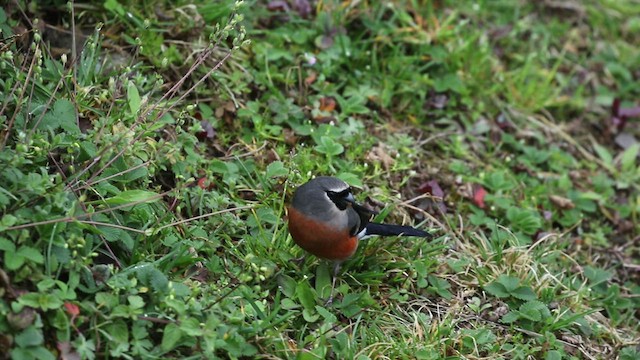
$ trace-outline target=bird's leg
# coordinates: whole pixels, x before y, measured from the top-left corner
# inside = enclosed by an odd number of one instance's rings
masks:
[[[339,271],[341,266],[341,261],[335,261],[334,264],[332,280],[332,286],[330,296],[326,302],[325,305],[331,305],[333,301],[333,295],[335,287],[336,279],[338,276]]]

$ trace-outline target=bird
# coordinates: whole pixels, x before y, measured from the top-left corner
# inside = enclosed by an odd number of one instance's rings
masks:
[[[345,182],[335,177],[327,176],[318,176],[298,187],[295,191],[287,209],[289,233],[296,244],[307,252],[323,259],[329,260],[334,262],[331,292],[327,304],[332,302],[336,278],[339,272],[341,264],[356,252],[359,240],[375,235],[384,236],[408,236],[429,238],[433,236],[428,232],[408,226],[370,222],[377,212],[366,207],[356,202],[351,187]]]

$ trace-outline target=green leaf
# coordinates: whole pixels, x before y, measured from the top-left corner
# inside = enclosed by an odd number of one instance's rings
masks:
[[[15,245],[13,242],[3,237],[0,237],[0,250],[13,254],[15,251],[16,250]]]
[[[530,301],[525,303],[520,306],[519,310],[521,317],[534,321],[538,321],[542,320],[543,312],[546,308],[545,304],[539,301]]]
[[[34,326],[32,325],[16,336],[14,340],[17,345],[21,347],[26,347],[37,346],[43,344],[44,338],[41,330],[39,330]]]
[[[435,291],[437,294],[446,299],[451,299],[453,294],[448,290],[451,286],[447,280],[439,278],[430,274],[428,277],[428,281],[431,285],[428,289]]]
[[[508,324],[512,323],[516,321],[520,318],[519,312],[515,311],[510,311],[501,318],[501,322]]]
[[[270,178],[273,177],[286,176],[288,173],[288,169],[284,168],[284,163],[280,161],[274,161],[267,166],[266,172],[266,176]]]
[[[314,310],[316,309],[311,310],[307,309],[304,309],[302,313],[303,315],[304,320],[309,323],[311,323],[315,322],[319,319],[320,315]]]
[[[497,281],[503,285],[505,287],[506,291],[510,293],[516,289],[520,284],[520,280],[516,277],[511,276],[502,274],[498,277]]]
[[[79,134],[80,130],[77,124],[75,107],[69,100],[63,99],[59,99],[53,104],[53,110],[47,111],[38,127],[52,130],[61,129],[68,133],[75,134]]]
[[[352,173],[349,173],[343,172],[338,174],[337,173],[336,177],[355,187],[360,188],[364,187],[363,186],[362,177]]]
[[[127,297],[131,308],[134,309],[139,309],[144,307],[145,303],[144,304],[144,300],[141,296],[135,295],[131,295]]]
[[[4,264],[8,270],[15,270],[19,268],[24,264],[25,260],[25,258],[21,256],[17,255],[17,253],[5,252],[4,257]]]
[[[134,244],[134,240],[126,230],[112,227],[108,226],[102,226],[98,225],[97,228],[107,241],[112,242],[118,242],[122,243],[125,247],[129,251],[133,250]]]
[[[584,274],[590,281],[590,286],[595,286],[608,281],[613,277],[613,272],[590,266],[584,266]]]
[[[540,217],[536,212],[529,210],[522,209],[515,207],[510,207],[507,211],[506,215],[507,219],[511,222],[512,227],[516,230],[522,231],[525,235],[531,235],[535,233],[539,230],[542,225],[542,221]]]
[[[52,309],[50,310],[61,308],[63,305],[63,301],[59,298],[58,297],[51,294],[39,294],[38,302],[41,309],[45,311]]]
[[[563,358],[562,353],[556,350],[550,350],[552,351],[548,351],[545,356],[545,360],[562,360]]]
[[[112,339],[110,340],[116,343],[127,343],[129,340],[129,333],[128,328],[126,324],[122,319],[119,319],[108,325],[106,327],[107,332],[111,335]]]
[[[183,336],[183,332],[175,323],[171,323],[166,325],[163,332],[163,336],[161,342],[161,349],[166,352],[167,352],[175,348],[175,347],[182,337]]]
[[[106,307],[107,309],[111,309],[118,305],[118,296],[110,293],[104,292],[100,292],[96,294],[95,299],[96,304],[100,307]]]
[[[330,272],[326,263],[323,262],[321,265],[317,266],[316,270],[316,274],[315,289],[317,294],[322,298],[328,298],[330,295],[332,284]]]
[[[26,246],[21,246],[16,253],[17,256],[21,256],[35,263],[40,264],[44,263],[44,258],[42,254],[37,250],[33,248]]]
[[[320,136],[320,143],[314,148],[319,152],[325,154],[329,156],[335,156],[340,154],[344,151],[344,147],[328,136]]]
[[[640,144],[636,143],[628,147],[624,152],[621,157],[621,169],[624,171],[630,171],[634,169],[638,155],[640,151]]]
[[[332,324],[337,322],[337,317],[332,313],[323,307],[319,305],[315,307],[318,314],[324,318],[327,323]]]
[[[141,99],[137,87],[133,81],[129,81],[127,85],[127,99],[130,110],[132,114],[136,115],[140,109],[141,103]]]
[[[203,336],[203,330],[198,319],[193,317],[189,317],[185,319],[181,319],[180,323],[180,327],[183,332],[188,336],[193,336],[191,337],[199,336]]]
[[[486,291],[490,294],[499,298],[506,298],[510,296],[510,294],[502,284],[496,281],[484,286],[485,291]]]
[[[293,298],[295,294],[296,290],[297,283],[296,282],[293,278],[284,274],[280,274],[277,279],[278,283],[280,289],[284,295],[290,298]]]
[[[296,290],[296,294],[300,302],[306,310],[315,309],[316,303],[316,297],[308,283],[309,282],[303,281],[297,284]]]
[[[527,301],[531,300],[535,300],[537,297],[536,295],[530,287],[526,286],[521,286],[516,289],[510,292],[512,296],[518,299]]]
[[[17,218],[14,216],[10,214],[5,214],[2,218],[0,222],[0,230],[2,230],[12,226],[17,222]]]
[[[611,168],[613,164],[613,158],[612,156],[606,148],[596,143],[594,143],[594,149],[598,155],[604,163],[606,165]]]
[[[104,200],[104,202],[110,205],[119,205],[131,203],[152,203],[158,201],[160,198],[157,193],[149,191],[141,190],[128,190],[110,198]]]
[[[124,16],[126,12],[125,8],[116,0],[106,0],[103,6],[104,6],[106,10],[112,11],[121,16]]]
[[[540,321],[542,318],[540,312],[534,309],[528,309],[528,311],[519,311],[520,317],[522,319],[524,319],[532,321]]]
[[[281,300],[280,304],[284,310],[292,310],[299,309],[301,306],[297,303],[292,300],[293,299],[287,298],[285,298]]]

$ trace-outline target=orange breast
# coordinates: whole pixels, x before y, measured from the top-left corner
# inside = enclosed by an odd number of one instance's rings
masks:
[[[344,260],[353,255],[357,249],[358,239],[354,236],[350,235],[348,229],[337,229],[321,224],[306,216],[291,207],[288,207],[288,225],[289,231],[295,243],[305,250],[314,255],[325,259],[334,260]]]

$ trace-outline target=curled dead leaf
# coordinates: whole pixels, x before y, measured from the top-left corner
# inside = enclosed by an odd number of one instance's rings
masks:
[[[549,198],[552,203],[557,207],[564,210],[572,209],[576,206],[575,205],[570,199],[560,196],[556,195],[549,195]]]
[[[309,86],[313,84],[316,81],[317,77],[317,73],[313,71],[310,71],[304,81],[305,85]]]
[[[380,143],[375,146],[367,153],[366,158],[369,161],[374,163],[379,162],[387,172],[395,162],[394,158],[388,153],[387,147],[384,143]]]
[[[320,99],[320,103],[319,110],[326,112],[331,112],[335,110],[336,106],[336,101],[334,98],[330,97],[324,97]]]

